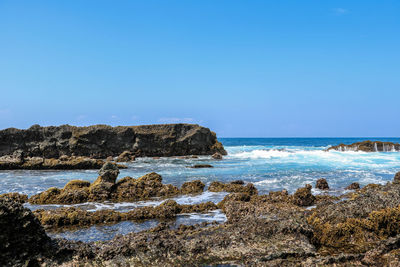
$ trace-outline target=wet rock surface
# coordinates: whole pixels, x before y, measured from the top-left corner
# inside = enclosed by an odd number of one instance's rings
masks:
[[[316,182],[316,188],[322,190],[329,190],[329,186],[327,180],[323,178],[319,179]]]
[[[217,206],[212,202],[189,205],[182,205],[173,200],[168,200],[155,207],[151,206],[140,207],[127,212],[120,212],[112,210],[101,210],[93,212],[89,212],[76,207],[60,208],[52,210],[48,210],[38,209],[33,212],[40,222],[46,229],[58,230],[65,228],[88,226],[98,224],[116,223],[122,221],[140,221],[154,219],[175,219],[177,214],[190,213],[202,213],[211,211],[217,209]]]
[[[216,152],[226,155],[223,145],[216,139],[216,134],[207,128],[192,124],[166,124],[162,125],[124,126],[113,127],[105,125],[95,125],[87,127],[79,127],[67,125],[43,127],[35,125],[25,130],[10,128],[0,131],[0,156],[11,155],[16,155],[13,157],[21,160],[28,157],[36,157],[48,159],[53,158],[57,159],[64,155],[69,156],[81,156],[104,159],[110,156],[117,157],[122,153],[126,151],[133,153],[136,157],[151,156],[213,155]]]
[[[145,231],[118,236],[107,242],[85,243],[61,240],[53,240],[51,250],[43,249],[48,253],[35,252],[29,255],[48,266],[53,264],[96,266],[100,265],[175,266],[231,264],[258,266],[397,266],[400,262],[400,183],[390,183],[383,185],[371,184],[340,197],[325,195],[312,196],[310,184],[300,188],[292,195],[285,190],[258,196],[257,191],[243,189],[252,187],[239,181],[227,184],[216,182],[213,186],[217,191],[222,188],[233,191],[217,205],[211,202],[192,205],[180,205],[171,199],[155,207],[142,207],[123,213],[110,210],[101,210],[92,213],[74,208],[63,208],[52,211],[36,210],[35,214],[45,227],[54,228],[70,225],[89,225],[94,223],[115,222],[126,219],[135,220],[143,220],[152,218],[165,219],[173,219],[178,213],[201,212],[219,208],[226,214],[227,220],[224,224],[205,224],[193,226],[182,225],[177,229],[172,229],[168,223],[161,223],[156,227]],[[88,187],[81,181],[73,181],[65,187],[79,189]],[[186,188],[202,188],[201,181],[195,181]],[[21,205],[10,199],[11,205]],[[42,231],[35,228],[30,234]],[[155,181],[146,177],[145,181]]]
[[[354,151],[375,152],[389,152],[400,151],[400,144],[396,143],[389,142],[373,141],[362,141],[364,142],[359,142],[347,145],[343,144],[340,144],[336,146],[333,146],[327,149],[328,151],[330,150],[343,151]]]

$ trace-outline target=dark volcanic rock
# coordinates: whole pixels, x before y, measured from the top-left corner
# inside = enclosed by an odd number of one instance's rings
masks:
[[[9,156],[4,156],[0,158],[0,170],[20,169],[37,170],[41,170],[54,169],[59,170],[82,169],[99,169],[104,163],[104,161],[99,159],[91,159],[93,158],[79,156],[79,157],[72,156],[70,157],[66,156],[62,156],[57,159],[53,158],[47,159],[39,157],[26,157],[23,162]],[[123,167],[121,164],[119,167]]]
[[[195,165],[189,167],[191,168],[213,168],[213,166],[208,164],[197,164]]]
[[[31,211],[23,207],[20,203],[16,202],[9,198],[5,197],[0,197],[0,204],[0,266],[15,266],[27,264],[27,266],[34,266],[38,264],[36,259],[42,255],[43,255],[50,246],[50,239],[47,235],[37,219],[32,213]]]
[[[355,190],[360,189],[360,187],[359,183],[355,182],[353,183],[352,183],[344,189],[348,190]]]
[[[333,146],[327,149],[328,151],[330,150],[345,151],[354,151],[375,152],[383,152],[396,151],[400,151],[400,144],[396,143],[389,142],[373,141],[362,141],[364,142],[359,142],[348,145],[342,144],[336,145],[338,146]]]
[[[217,152],[213,154],[212,157],[212,158],[218,160],[220,160],[224,157],[220,154],[222,153]]]
[[[322,178],[320,179],[318,179],[316,183],[316,188],[322,190],[328,190],[329,188],[328,181],[327,183],[326,179]]]
[[[309,206],[313,205],[316,199],[315,196],[312,195],[311,190],[312,186],[308,184],[303,188],[300,188],[294,193],[293,198],[293,203],[299,206]]]
[[[63,155],[74,156],[83,156],[95,158],[106,158],[109,156],[118,156],[125,151],[131,151],[137,156],[170,156],[193,155],[211,155],[216,152],[226,155],[226,152],[221,143],[217,141],[216,134],[208,129],[198,125],[186,124],[169,124],[163,125],[123,126],[113,127],[105,125],[97,125],[86,127],[77,127],[68,125],[44,127],[35,125],[25,130],[10,128],[0,131],[0,156],[17,154],[22,156],[14,157],[20,159],[25,157],[58,158]]]

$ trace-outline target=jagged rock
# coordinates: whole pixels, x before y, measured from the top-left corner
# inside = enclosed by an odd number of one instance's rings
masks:
[[[371,141],[367,141],[359,142],[347,145],[343,144],[340,144],[336,146],[333,146],[327,149],[329,151],[330,150],[345,151],[354,151],[375,152],[383,152],[396,151],[400,151],[400,144],[396,143],[388,142],[375,141]]]
[[[0,266],[20,266],[27,264],[30,266],[38,265],[37,259],[45,255],[47,248],[51,247],[50,239],[47,235],[37,219],[30,210],[25,208],[19,203],[10,198],[4,197],[0,197],[0,253],[1,251],[0,262]]]
[[[214,159],[219,160],[223,159],[223,156],[218,152],[217,152],[213,154],[212,157]]]
[[[355,182],[353,183],[352,183],[344,189],[348,190],[355,190],[360,189],[360,187],[359,183]]]
[[[119,170],[117,165],[113,163],[109,162],[106,162],[98,172],[99,176],[98,179],[93,183],[101,183],[106,182],[114,184],[119,174]]]
[[[192,181],[183,183],[180,190],[181,194],[190,194],[199,193],[203,192],[205,185],[204,183],[199,180],[196,180]]]
[[[221,182],[215,181],[213,182],[212,182],[208,188],[209,191],[214,192],[220,192],[224,191],[227,192],[232,192],[239,193],[237,192],[247,193],[251,195],[259,194],[258,193],[258,191],[252,183],[249,183],[246,185],[234,183],[228,183],[226,184]]]
[[[329,190],[329,186],[327,181],[325,180],[327,179],[322,178],[320,179],[318,179],[316,183],[316,188],[322,190]]]
[[[135,161],[135,154],[133,152],[129,151],[125,151],[123,152],[117,157],[116,161],[119,162],[126,162]]]
[[[400,172],[397,172],[394,177],[393,179],[393,183],[400,183]]]
[[[28,201],[28,196],[26,194],[22,194],[15,192],[12,193],[5,193],[0,195],[0,198],[4,198],[9,199],[22,204]]]
[[[62,155],[73,156],[84,156],[94,158],[106,158],[109,156],[117,157],[124,151],[132,151],[138,157],[198,155],[211,155],[216,152],[226,155],[226,152],[220,142],[216,139],[216,134],[208,129],[198,125],[188,124],[166,124],[164,125],[122,126],[114,127],[103,125],[97,125],[86,127],[78,127],[67,125],[58,126],[42,127],[35,125],[25,130],[10,128],[0,131],[0,156],[11,155],[16,151],[22,151],[25,157],[58,158]]]
[[[213,168],[213,166],[208,164],[197,164],[195,165],[189,167],[191,168]]]
[[[293,196],[293,203],[299,206],[309,206],[313,205],[316,199],[315,196],[313,196],[311,192],[312,186],[308,184],[305,187],[297,189]]]

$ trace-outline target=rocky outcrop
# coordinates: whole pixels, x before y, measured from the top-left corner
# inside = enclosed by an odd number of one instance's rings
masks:
[[[359,142],[347,145],[344,144],[340,144],[336,146],[333,146],[327,149],[328,151],[330,150],[343,151],[354,151],[375,152],[393,152],[400,151],[400,144],[396,143],[389,142],[373,141],[362,141],[364,142]]]
[[[70,156],[72,157],[64,156],[57,159],[53,158],[48,159],[37,157],[28,157],[21,160],[8,156],[0,157],[0,170],[26,169],[29,170],[45,170],[50,169],[61,170],[84,169],[99,169],[104,163],[104,161],[99,159],[91,159],[93,158],[78,156],[80,157]],[[125,166],[119,165],[120,168],[126,168]]]
[[[312,186],[308,184],[305,187],[297,189],[293,196],[293,202],[295,205],[302,206],[310,206],[314,204],[316,199],[315,196],[313,196],[311,192]]]
[[[62,208],[51,210],[47,210],[39,209],[34,211],[34,215],[38,218],[42,225],[48,230],[59,230],[62,228],[66,228],[88,226],[96,224],[116,223],[122,221],[140,221],[152,219],[159,219],[163,220],[176,218],[176,214],[189,213],[202,213],[211,211],[217,209],[217,206],[212,202],[189,205],[181,205],[173,200],[168,200],[155,207],[151,206],[140,207],[127,212],[120,212],[113,210],[101,210],[93,212],[89,212],[76,207]]]
[[[316,182],[316,188],[322,190],[329,190],[329,186],[327,180],[323,178],[319,179]]]
[[[46,251],[51,245],[50,239],[47,235],[37,219],[29,210],[25,208],[19,203],[10,198],[3,196],[0,200],[0,266],[36,266],[38,263],[36,259],[45,255]]]
[[[353,183],[352,183],[344,189],[348,190],[355,190],[360,189],[360,184],[356,182],[355,182]]]
[[[192,124],[166,124],[164,125],[122,126],[114,127],[103,125],[97,125],[86,127],[77,127],[68,125],[44,127],[35,125],[25,130],[10,128],[0,131],[0,156],[11,155],[21,160],[27,157],[37,157],[46,159],[55,158],[57,159],[64,155],[69,156],[81,156],[104,159],[110,156],[115,157],[126,151],[138,157],[199,155],[211,155],[217,151],[225,156],[226,152],[221,144],[217,139],[215,133],[206,128]]]

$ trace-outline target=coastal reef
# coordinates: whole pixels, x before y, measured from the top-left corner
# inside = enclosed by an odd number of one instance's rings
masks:
[[[202,213],[211,211],[217,209],[217,206],[212,202],[189,205],[182,205],[173,200],[168,200],[157,206],[149,206],[139,207],[127,212],[120,212],[112,210],[101,210],[90,212],[84,210],[76,207],[62,208],[51,210],[38,209],[33,212],[35,215],[46,229],[58,230],[67,227],[77,227],[88,226],[96,224],[115,223],[122,221],[140,221],[152,219],[157,219],[162,220],[175,218],[177,214],[186,213]]]
[[[104,160],[108,157],[119,157],[119,161],[126,160],[131,161],[135,157],[185,156],[190,155],[212,155],[217,152],[223,155],[227,154],[223,146],[217,139],[216,134],[209,129],[195,124],[164,124],[162,125],[124,126],[113,127],[105,125],[96,125],[85,127],[79,127],[67,125],[43,127],[35,125],[25,130],[11,128],[0,130],[0,156],[9,156],[17,158],[37,157],[41,159],[57,159],[63,156],[81,156]]]
[[[99,177],[92,183],[87,181],[73,180],[69,182],[61,189],[54,187],[33,196],[28,199],[29,203],[34,204],[75,204],[87,202],[102,201],[108,201],[119,202],[124,201],[129,202],[141,200],[145,200],[156,197],[166,198],[182,194],[193,194],[203,192],[205,184],[200,181],[196,180],[184,183],[180,189],[170,184],[163,184],[161,175],[154,173],[150,173],[136,179],[131,177],[125,177],[116,182],[119,172],[117,165],[110,162],[106,162],[99,171]]]
[[[364,141],[362,142],[357,142],[349,145],[341,144],[334,146],[328,148],[327,151],[331,150],[342,151],[354,151],[375,152],[393,152],[400,151],[400,144],[396,143],[389,142],[373,141]]]
[[[32,212],[22,207],[21,203],[6,195],[0,198],[0,219],[2,230],[0,244],[6,253],[8,261],[2,265],[36,264],[44,266],[62,265],[67,266],[81,265],[90,266],[181,266],[215,265],[276,266],[400,266],[400,185],[397,174],[395,180],[384,185],[371,184],[337,197],[326,195],[313,196],[310,184],[300,188],[292,195],[285,190],[260,195],[253,191],[241,191],[230,193],[217,205],[210,202],[192,205],[181,205],[170,199],[155,207],[140,207],[127,212],[119,212],[108,210],[89,212],[74,207],[57,209],[52,211],[39,210]],[[47,228],[54,229],[70,226],[85,226],[98,223],[113,223],[123,220],[144,220],[156,217],[160,222],[156,227],[140,232],[119,235],[108,241],[85,243],[47,237],[40,222]],[[208,223],[193,226],[181,225],[177,228],[171,226],[167,219],[174,219],[177,214],[191,212],[206,212],[220,207],[228,220],[222,224]],[[214,184],[215,188],[229,188],[233,185],[247,187],[240,180],[229,184]],[[107,182],[112,182],[118,169],[111,167],[105,168],[112,171],[109,176],[101,178]],[[74,182],[69,187],[78,188],[86,187],[87,184]],[[187,187],[200,188],[201,184],[197,183]]]

